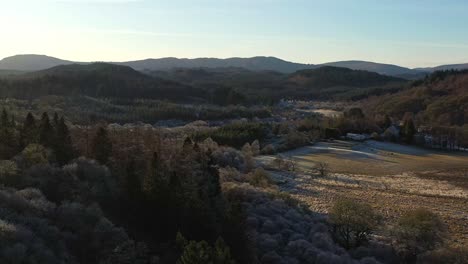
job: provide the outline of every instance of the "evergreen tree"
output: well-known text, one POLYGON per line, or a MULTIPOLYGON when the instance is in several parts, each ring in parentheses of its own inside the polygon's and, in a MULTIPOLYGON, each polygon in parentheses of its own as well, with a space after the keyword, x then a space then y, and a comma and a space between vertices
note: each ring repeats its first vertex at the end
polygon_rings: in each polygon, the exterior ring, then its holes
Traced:
POLYGON ((0 121, 0 126, 3 128, 9 127, 11 124, 8 117, 8 113, 6 109, 4 108, 3 107, 1 116, 0 121))
POLYGON ((15 127, 9 117, 8 111, 4 108, 2 111, 0 119, 0 159, 8 159, 15 155, 17 151, 17 147, 15 133, 15 127))
POLYGON ((406 118, 404 122, 403 127, 401 131, 402 137, 405 143, 409 144, 412 142, 414 134, 416 133, 416 129, 414 125, 413 120, 412 118, 406 118))
POLYGON ((109 137, 108 138, 108 133, 106 129, 104 127, 100 127, 97 132, 95 137, 93 140, 92 144, 92 148, 94 156, 94 158, 102 164, 106 164, 108 162, 109 158, 112 153, 112 143, 109 137))
POLYGON ((55 132, 50 122, 48 114, 45 111, 42 115, 40 122, 39 131, 39 143, 45 147, 54 149, 55 136, 55 132))
POLYGON ((61 165, 67 164, 74 156, 74 151, 70 134, 68 127, 65 122, 63 117, 57 122, 56 133, 56 143, 54 148, 58 163, 61 165))
POLYGON ((34 143, 38 143, 38 133, 37 128, 36 121, 33 115, 29 112, 27 115, 25 120, 21 129, 20 143, 22 148, 24 148, 28 145, 34 143))
MULTIPOLYGON (((143 189, 147 198, 153 202, 157 204, 162 204, 175 201, 171 201, 170 193, 172 188, 169 188, 170 180, 164 174, 164 169, 161 163, 161 161, 157 153, 154 152, 150 163, 148 172, 145 176, 143 189)), ((174 182, 174 185, 180 185, 178 183, 174 182)), ((176 181, 176 176, 172 180, 176 181)), ((173 187, 177 189, 177 186, 173 187)))

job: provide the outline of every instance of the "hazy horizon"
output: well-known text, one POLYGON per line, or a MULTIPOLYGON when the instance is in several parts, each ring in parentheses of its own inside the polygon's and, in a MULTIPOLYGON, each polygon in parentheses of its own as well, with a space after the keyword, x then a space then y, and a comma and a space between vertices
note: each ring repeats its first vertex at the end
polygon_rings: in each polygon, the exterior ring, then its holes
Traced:
POLYGON ((468 36, 464 34, 468 19, 464 12, 468 7, 468 3, 457 0, 440 2, 433 0, 421 4, 402 1, 376 2, 368 0, 357 2, 349 0, 315 1, 293 0, 224 1, 204 0, 196 2, 179 0, 168 2, 137 0, 48 0, 42 1, 21 0, 17 1, 2 1, 3 14, 0 18, 0 23, 10 26, 0 28, 3 37, 0 58, 21 54, 41 54, 73 61, 122 61, 169 57, 186 58, 198 58, 203 57, 216 58, 272 56, 288 61, 311 64, 348 60, 360 60, 399 65, 410 68, 462 63, 468 63, 468 36))

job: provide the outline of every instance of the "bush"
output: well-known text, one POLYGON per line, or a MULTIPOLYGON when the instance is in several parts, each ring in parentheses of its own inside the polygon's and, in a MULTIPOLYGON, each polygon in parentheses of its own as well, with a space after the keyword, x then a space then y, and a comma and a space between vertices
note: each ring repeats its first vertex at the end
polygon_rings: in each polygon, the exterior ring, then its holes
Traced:
POLYGON ((272 181, 269 174, 262 168, 257 168, 254 172, 249 174, 249 183, 254 186, 258 187, 262 187, 264 188, 269 186, 272 182, 272 181))
POLYGON ((273 161, 272 159, 270 166, 276 169, 281 170, 283 169, 285 162, 284 158, 282 157, 284 156, 279 155, 278 156, 277 155, 273 161))
POLYGON ((195 133, 193 137, 196 141, 204 140, 208 138, 212 138, 215 141, 221 145, 226 145, 238 148, 242 147, 246 142, 252 142, 256 140, 262 141, 267 135, 267 131, 268 127, 264 124, 251 122, 238 122, 229 124, 216 129, 202 132, 195 133))
POLYGON ((418 208, 418 209, 406 212, 398 221, 396 225, 393 229, 393 234, 396 240, 396 248, 397 250, 403 258, 409 261, 414 261, 419 254, 426 252, 435 248, 435 246, 442 242, 443 228, 442 222, 437 215, 423 208, 418 208))
POLYGON ((275 148, 272 144, 270 144, 266 145, 261 151, 261 154, 266 155, 272 155, 276 153, 276 149, 275 148))
POLYGON ((357 247, 368 241, 369 237, 379 222, 379 217, 375 214, 373 210, 369 205, 356 202, 352 200, 345 199, 341 199, 336 201, 331 210, 329 219, 333 235, 336 241, 348 250, 353 247, 357 247))
POLYGON ((49 162, 52 153, 43 146, 38 144, 29 144, 22 152, 22 156, 24 159, 25 165, 26 167, 30 167, 34 165, 43 164, 45 164, 49 162))
POLYGON ((282 150, 286 150, 295 148, 307 145, 309 142, 309 138, 304 134, 300 132, 294 131, 289 131, 285 138, 285 141, 282 147, 282 150))
POLYGON ((12 161, 8 160, 1 160, 0 163, 0 184, 4 184, 8 186, 14 185, 17 181, 18 173, 18 169, 16 163, 12 161))
POLYGON ((179 232, 176 237, 176 241, 183 252, 176 264, 203 264, 207 263, 216 264, 235 264, 235 261, 232 259, 229 247, 227 246, 222 238, 218 238, 215 243, 213 247, 209 245, 206 241, 189 241, 184 238, 179 232))
POLYGON ((337 139, 340 138, 341 134, 339 130, 334 128, 325 128, 324 133, 325 134, 324 137, 328 139, 329 138, 337 139))

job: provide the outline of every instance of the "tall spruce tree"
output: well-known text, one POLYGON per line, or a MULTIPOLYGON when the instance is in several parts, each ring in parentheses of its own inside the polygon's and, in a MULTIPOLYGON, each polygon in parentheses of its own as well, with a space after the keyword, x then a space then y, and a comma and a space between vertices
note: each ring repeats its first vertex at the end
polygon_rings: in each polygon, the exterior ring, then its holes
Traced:
POLYGON ((65 122, 64 118, 62 116, 57 123, 56 132, 56 138, 54 150, 57 157, 57 161, 60 165, 64 165, 68 163, 74 156, 74 151, 70 134, 68 127, 65 122))
POLYGON ((21 129, 20 142, 22 148, 25 148, 27 145, 38 142, 38 133, 37 129, 36 120, 30 111, 27 115, 25 120, 21 129))
POLYGON ((401 129, 403 139, 405 143, 409 144, 411 143, 416 132, 416 129, 412 118, 406 118, 404 122, 402 130, 401 129))
POLYGON ((92 143, 92 147, 94 158, 102 164, 106 164, 108 162, 109 158, 112 153, 112 143, 108 135, 106 128, 102 127, 100 127, 97 132, 95 137, 94 138, 92 143))
POLYGON ((0 159, 8 159, 12 157, 12 156, 16 154, 17 148, 15 133, 15 126, 9 116, 9 114, 5 108, 3 108, 0 118, 0 159))
POLYGON ((164 169, 162 166, 161 161, 156 151, 154 153, 149 165, 149 170, 145 176, 144 185, 144 190, 147 198, 154 201, 159 202, 166 201, 167 203, 169 196, 169 182, 168 178, 164 174, 164 169))
POLYGON ((55 138, 55 132, 50 122, 50 121, 49 117, 46 111, 42 115, 40 122, 39 129, 39 143, 45 147, 53 149, 54 148, 55 138))

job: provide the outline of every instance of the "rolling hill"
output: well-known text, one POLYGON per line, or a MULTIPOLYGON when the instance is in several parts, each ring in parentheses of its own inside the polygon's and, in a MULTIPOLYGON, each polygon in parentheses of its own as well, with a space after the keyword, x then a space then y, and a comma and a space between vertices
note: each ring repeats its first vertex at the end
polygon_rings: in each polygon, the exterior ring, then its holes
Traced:
POLYGON ((286 73, 291 73, 301 69, 311 68, 315 67, 312 65, 302 64, 285 61, 274 57, 253 57, 251 58, 230 58, 226 59, 208 58, 186 59, 171 58, 151 59, 137 61, 123 62, 118 64, 129 66, 137 70, 148 70, 152 71, 163 70, 169 70, 175 68, 230 68, 228 67, 242 68, 253 71, 276 71, 286 73))
POLYGON ((377 114, 388 114, 396 118, 400 119, 408 112, 415 114, 417 120, 421 123, 425 124, 451 126, 468 124, 468 70, 462 71, 443 71, 435 72, 423 80, 415 82, 411 88, 394 94, 381 96, 376 98, 369 99, 364 102, 367 112, 377 114))
POLYGON ((243 94, 253 101, 274 101, 283 98, 356 100, 366 96, 398 91, 406 86, 407 81, 403 79, 389 76, 381 75, 377 73, 329 66, 314 69, 302 70, 289 74, 271 71, 249 71, 242 68, 203 68, 191 69, 185 68, 162 71, 150 72, 151 75, 187 84, 197 88, 214 90, 224 88, 232 89, 243 94))
POLYGON ((252 71, 241 68, 184 68, 165 71, 158 71, 143 73, 126 66, 104 63, 93 63, 91 64, 72 64, 53 67, 49 69, 0 78, 0 97, 7 97, 31 99, 47 95, 72 96, 82 96, 132 99, 137 98, 160 99, 167 99, 172 101, 201 102, 225 105, 232 104, 246 103, 257 104, 261 102, 270 103, 283 98, 312 99, 326 99, 357 100, 370 95, 377 95, 399 91, 406 86, 407 81, 399 78, 377 74, 372 72, 327 66, 316 69, 302 70, 290 74, 286 74, 273 71, 252 71))
POLYGON ((16 55, 14 56, 5 58, 0 61, 0 70, 6 70, 23 71, 27 72, 28 71, 37 71, 42 70, 61 65, 72 64, 73 62, 60 59, 43 55, 16 55))
POLYGON ((296 94, 315 99, 332 99, 355 100, 367 97, 373 95, 378 95, 388 93, 392 93, 406 88, 407 81, 403 79, 379 74, 374 72, 329 66, 325 66, 317 69, 302 70, 288 76, 286 85, 290 90, 294 90, 296 94))
POLYGON ((459 64, 443 65, 431 68, 420 68, 420 70, 423 70, 432 72, 436 71, 453 70, 463 70, 468 69, 468 63, 464 63, 466 64, 459 64))
MULTIPOLYGON (((395 65, 356 60, 331 62, 322 64, 308 64, 296 63, 287 61, 273 57, 265 57, 260 56, 249 58, 229 58, 225 59, 211 58, 198 58, 192 59, 167 57, 169 58, 150 59, 120 62, 109 62, 118 65, 128 66, 136 70, 148 72, 163 71, 170 71, 174 69, 192 69, 203 68, 207 69, 228 68, 241 68, 252 71, 274 71, 289 74, 300 70, 309 69, 316 69, 325 66, 330 66, 375 72, 380 74, 398 77, 412 80, 422 78, 426 75, 437 70, 458 69, 464 69, 468 68, 468 64, 463 64, 443 65, 431 68, 419 68, 411 69, 395 65)), ((76 64, 77 62, 68 61, 42 55, 17 55, 0 60, 0 70, 29 71, 38 71, 61 65, 76 64)), ((89 62, 81 62, 77 64, 89 64, 89 62)))
POLYGON ((168 99, 184 101, 191 97, 202 96, 201 92, 189 86, 172 81, 152 77, 139 72, 129 67, 103 63, 93 63, 84 65, 74 64, 57 66, 49 69, 0 79, 0 97, 27 98, 35 98, 47 95, 76 96, 106 97, 115 98, 124 98, 128 99, 135 98, 168 99))
POLYGON ((372 62, 362 61, 340 61, 338 62, 333 62, 322 64, 320 65, 326 66, 330 66, 346 68, 356 70, 361 70, 379 73, 384 75, 401 77, 418 76, 422 75, 424 78, 425 70, 416 70, 408 68, 390 64, 385 64, 372 62))

